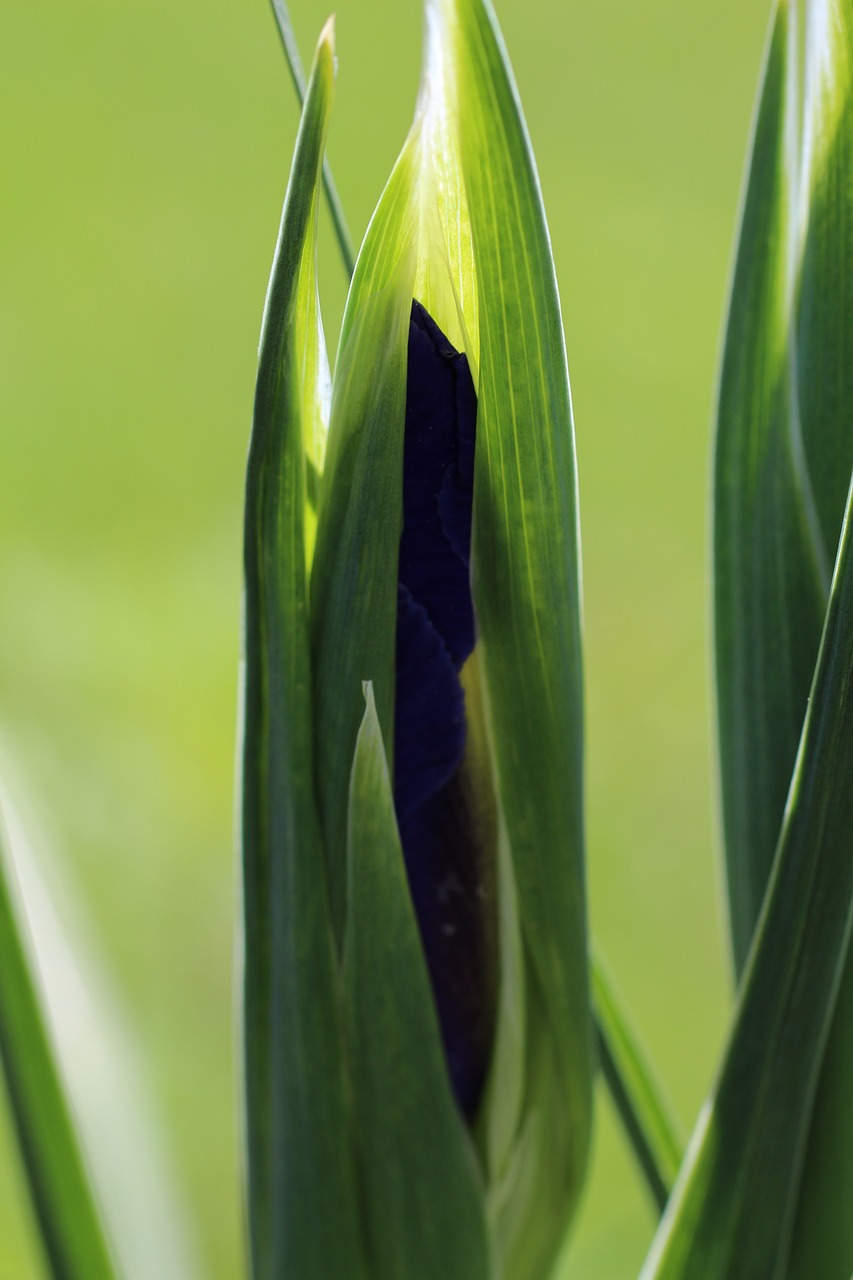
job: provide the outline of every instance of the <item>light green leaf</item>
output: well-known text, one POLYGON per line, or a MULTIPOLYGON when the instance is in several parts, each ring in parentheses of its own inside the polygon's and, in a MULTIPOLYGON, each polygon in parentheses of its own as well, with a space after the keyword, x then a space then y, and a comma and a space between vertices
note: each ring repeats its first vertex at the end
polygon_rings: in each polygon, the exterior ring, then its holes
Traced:
POLYGON ((824 614, 827 587, 802 451, 790 363, 789 330, 791 300, 792 216, 796 136, 794 11, 785 0, 777 6, 766 59, 751 151, 720 378, 717 418, 714 501, 714 573, 716 664, 720 770, 732 940, 737 973, 743 969, 767 885, 802 726, 824 614))
POLYGON ((310 558, 310 465, 322 462, 324 356, 319 332, 314 257, 321 160, 333 86, 334 58, 330 25, 319 41, 307 92, 264 313, 254 419, 247 474, 245 541, 245 662, 243 727, 244 1022, 250 1243, 255 1280, 294 1276, 302 1280, 361 1275, 362 1242, 349 1137, 341 1021, 328 888, 316 806, 306 564, 310 558))
POLYGON ((16 901, 6 835, 0 813, 0 1055, 16 1129, 41 1237, 54 1280, 116 1280, 117 1274, 79 1146, 65 1091, 45 1022, 28 946, 25 924, 16 901))
POLYGON ((360 681, 372 680, 384 743, 393 759, 394 648, 408 327, 412 297, 422 301, 454 346, 465 351, 478 384, 478 428, 471 569, 479 645, 463 676, 473 768, 495 814, 502 980, 493 1076, 476 1128, 488 1174, 490 1212, 502 1273, 510 1280, 541 1275, 550 1267, 571 1220, 587 1162, 591 1114, 592 1038, 589 1004, 583 874, 582 723, 578 537, 573 430, 564 343, 550 246, 533 161, 512 78, 491 9, 478 0, 432 0, 427 6, 427 51, 416 120, 362 247, 347 305, 337 370, 311 589, 319 791, 337 933, 346 920, 346 785, 360 719, 360 681))
POLYGON ((728 1280, 733 1276, 772 1280, 785 1275, 808 1125, 853 923, 853 860, 850 856, 850 833, 853 828, 853 551, 853 526, 849 503, 810 700, 770 886, 742 984, 737 1014, 715 1090, 701 1116, 673 1195, 642 1274, 644 1280, 728 1280))
MULTIPOLYGON (((797 326, 799 391, 802 428, 826 549, 831 560, 835 553, 845 495, 853 464, 853 215, 853 17, 849 4, 831 0, 817 0, 808 7, 805 128, 806 146, 804 215, 806 219, 797 326)), ((790 1270, 791 1280, 836 1280, 853 1269, 853 1214, 849 1208, 853 1177, 853 956, 848 958, 818 1091, 806 1157, 790 1270)))
POLYGON ((664 1096, 655 1072, 621 1002, 611 978, 600 957, 594 955, 592 969, 594 1003, 598 1033, 601 1068, 628 1138, 644 1174, 649 1189, 659 1211, 664 1209, 683 1157, 683 1145, 677 1133, 670 1104, 664 1096))
POLYGON ((483 1187, 471 1140, 452 1095, 428 973, 410 895, 397 827, 389 773, 372 688, 365 686, 366 709, 357 741, 351 779, 348 836, 348 903, 344 953, 344 988, 354 1099, 355 1135, 374 1280, 488 1280, 491 1275, 483 1187))
POLYGON ((0 735, 0 808, 6 815, 10 880, 18 888, 19 920, 26 921, 32 969, 37 974, 41 1002, 84 1159, 117 1270, 125 1280, 193 1280, 201 1274, 185 1198, 170 1155, 168 1139, 145 1073, 144 1052, 113 990, 103 957, 97 954, 92 929, 61 850, 29 801, 12 752, 6 752, 0 735))
POLYGON ((537 175, 515 85, 491 6, 481 0, 435 0, 428 13, 444 63, 458 144, 476 276, 479 396, 472 558, 472 574, 488 728, 499 801, 512 861, 526 959, 528 1078, 513 1161, 528 1153, 518 1166, 512 1207, 518 1230, 506 1223, 502 1235, 507 1276, 528 1277, 546 1271, 572 1217, 586 1167, 591 1119, 592 1036, 589 1006, 583 860, 584 843, 582 765, 583 721, 576 474, 572 416, 564 340, 554 268, 537 175))

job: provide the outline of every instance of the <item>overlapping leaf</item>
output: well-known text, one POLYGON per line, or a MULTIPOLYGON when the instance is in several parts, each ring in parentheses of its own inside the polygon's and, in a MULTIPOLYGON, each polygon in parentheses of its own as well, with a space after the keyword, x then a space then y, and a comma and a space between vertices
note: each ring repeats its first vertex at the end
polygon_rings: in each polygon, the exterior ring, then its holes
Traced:
POLYGON ((390 778, 372 691, 367 685, 367 707, 357 741, 351 784, 348 850, 348 904, 344 954, 344 988, 357 1129, 360 1180, 375 1280, 439 1280, 490 1280, 492 1273, 482 1180, 472 1142, 450 1090, 439 1028, 415 915, 412 908, 394 812, 390 778))
POLYGON ((483 684, 498 793, 515 879, 525 961, 528 1074, 518 1139, 505 1172, 516 1184, 510 1202, 518 1220, 527 1185, 531 1213, 523 1231, 498 1218, 509 1276, 537 1275, 548 1265, 580 1190, 588 1152, 592 1061, 584 902, 582 756, 583 724, 576 477, 571 404, 556 279, 537 176, 516 90, 490 4, 475 1, 435 4, 432 10, 444 40, 454 103, 479 299, 479 405, 472 564, 474 594, 482 652, 483 684))
MULTIPOLYGON (((797 365, 802 432, 827 559, 834 560, 847 486, 853 466, 853 151, 853 15, 849 5, 838 0, 819 0, 808 7, 806 73, 804 189, 801 212, 805 222, 797 317, 797 365)), ((853 1177, 853 956, 848 958, 821 1076, 805 1164, 790 1269, 791 1280, 807 1274, 810 1280, 832 1280, 853 1270, 853 1215, 849 1210, 853 1177)))
POLYGON ((644 1280, 717 1280, 732 1276, 771 1278, 785 1276, 806 1134, 853 923, 853 860, 849 857, 853 811, 853 617, 853 531, 849 516, 843 534, 808 710, 771 883, 744 978, 736 1018, 716 1088, 700 1120, 677 1185, 644 1272, 644 1280))
MULTIPOLYGON (((844 1211, 842 1186, 828 1171, 816 1189, 813 1170, 802 1173, 807 1138, 826 1156, 841 1135, 809 1126, 853 920, 853 869, 850 852, 853 721, 850 681, 853 664, 853 556, 849 526, 842 541, 818 652, 827 557, 832 558, 840 527, 839 484, 846 490, 851 470, 805 394, 798 417, 792 324, 793 174, 797 130, 791 85, 796 61, 792 5, 778 3, 756 123, 721 378, 715 497, 715 598, 721 770, 735 959, 740 968, 749 954, 736 1017, 718 1082, 705 1110, 643 1276, 661 1278, 846 1276, 851 1260, 830 1239, 845 1234, 843 1225, 817 1232, 789 1258, 799 1195, 819 1196, 825 1225, 844 1211), (825 485, 826 459, 811 467, 817 438, 847 479, 833 475, 834 499, 825 485), (828 511, 833 502, 834 536, 827 547, 828 511)), ((850 1086, 835 1071, 834 1115, 843 1117, 850 1086)), ((825 278, 820 303, 843 330, 843 317, 825 278)), ((803 369, 802 322, 795 369, 803 369)), ((827 26, 821 35, 837 38, 839 28, 827 26)))
POLYGON ((714 501, 714 596, 720 767, 732 938, 737 972, 744 966, 770 873, 806 707, 826 601, 825 568, 801 446, 791 359, 790 326, 793 211, 796 164, 796 121, 793 10, 779 4, 756 121, 727 326, 718 403, 714 501))

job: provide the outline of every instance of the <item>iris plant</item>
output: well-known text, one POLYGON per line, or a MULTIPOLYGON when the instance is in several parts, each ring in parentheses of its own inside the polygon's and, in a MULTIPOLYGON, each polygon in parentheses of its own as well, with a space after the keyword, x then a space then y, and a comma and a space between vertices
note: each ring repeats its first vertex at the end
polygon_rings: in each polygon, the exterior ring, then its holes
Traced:
MULTIPOLYGON (((849 1280, 853 1267, 853 1016, 850 935, 853 924, 853 537, 850 512, 853 229, 853 20, 847 0, 807 0, 808 32, 802 60, 790 0, 776 0, 756 118, 720 381, 715 454, 714 603, 721 798, 738 1001, 719 1071, 684 1154, 659 1091, 601 964, 590 966, 585 914, 579 544, 572 412, 558 295, 539 187, 515 86, 489 0, 426 0, 426 54, 416 117, 355 262, 333 377, 326 356, 316 281, 316 229, 334 73, 331 24, 322 33, 311 69, 265 308, 247 478, 242 753, 243 965, 247 1198, 252 1280, 541 1280, 554 1273, 588 1165, 595 1052, 661 1216, 643 1280, 849 1280), (807 69, 803 111, 794 91, 800 61, 807 69)), ((14 895, 0 874, 0 1051, 47 1257, 56 1280, 117 1280, 115 1241, 103 1226, 42 1015, 14 895)))
POLYGON ((582 714, 574 447, 566 361, 553 267, 535 172, 513 83, 493 17, 482 4, 441 2, 427 6, 427 53, 416 120, 362 245, 349 294, 330 397, 316 293, 314 240, 324 136, 332 89, 331 29, 321 37, 309 85, 266 307, 248 484, 244 846, 246 886, 246 1024, 253 1251, 258 1275, 485 1276, 530 1277, 547 1271, 572 1216, 588 1155, 592 1064, 582 863, 582 714), (271 988, 259 999, 261 965, 271 988))

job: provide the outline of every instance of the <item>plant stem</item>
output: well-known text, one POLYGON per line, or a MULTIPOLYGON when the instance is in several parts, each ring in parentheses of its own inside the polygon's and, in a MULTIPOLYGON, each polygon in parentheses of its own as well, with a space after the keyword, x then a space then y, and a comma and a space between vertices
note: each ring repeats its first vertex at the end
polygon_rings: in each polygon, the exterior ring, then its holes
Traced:
POLYGON ((682 1146, 671 1118, 671 1106, 662 1091, 645 1049, 632 1027, 600 955, 593 955, 591 968, 594 1012, 601 1070, 623 1127, 656 1206, 661 1213, 665 1207, 682 1158, 682 1146))

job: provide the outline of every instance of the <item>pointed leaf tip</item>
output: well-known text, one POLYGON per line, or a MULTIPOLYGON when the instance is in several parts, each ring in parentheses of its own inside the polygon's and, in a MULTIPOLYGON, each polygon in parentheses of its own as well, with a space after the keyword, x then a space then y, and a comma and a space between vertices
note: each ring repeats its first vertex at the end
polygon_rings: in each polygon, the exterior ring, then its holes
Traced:
POLYGON ((321 31, 318 41, 318 52, 325 45, 334 60, 335 56, 336 20, 336 16, 333 12, 328 18, 321 31))

